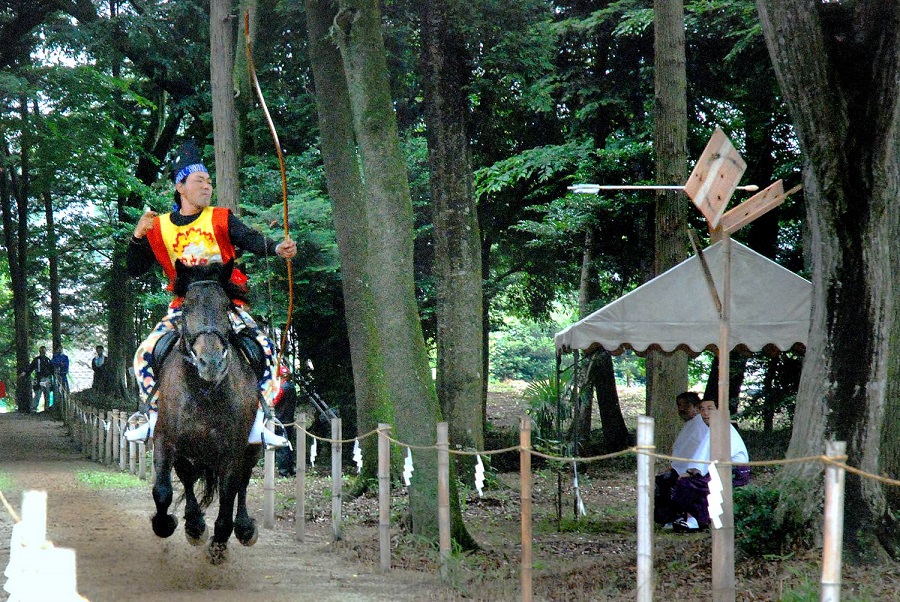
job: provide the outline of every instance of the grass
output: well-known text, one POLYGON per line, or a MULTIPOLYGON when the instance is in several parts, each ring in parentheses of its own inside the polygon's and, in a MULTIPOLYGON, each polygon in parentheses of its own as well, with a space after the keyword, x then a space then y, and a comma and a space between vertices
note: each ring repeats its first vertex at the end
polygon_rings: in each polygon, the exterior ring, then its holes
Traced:
POLYGON ((6 473, 0 471, 0 490, 7 490, 12 488, 12 480, 10 476, 6 473))
POLYGON ((91 471, 79 471, 76 475, 76 480, 92 489, 98 490, 117 489, 146 488, 146 482, 133 475, 126 473, 110 472, 102 470, 93 470, 91 471))

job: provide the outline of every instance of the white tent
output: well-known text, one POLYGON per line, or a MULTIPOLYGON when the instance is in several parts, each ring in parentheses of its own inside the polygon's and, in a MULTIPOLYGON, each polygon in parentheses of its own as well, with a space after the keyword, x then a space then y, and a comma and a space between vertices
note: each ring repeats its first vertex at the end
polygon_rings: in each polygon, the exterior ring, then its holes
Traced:
MULTIPOLYGON (((695 255, 555 335, 557 353, 601 347, 614 354, 629 348, 641 354, 652 348, 668 352, 680 348, 694 354, 717 346, 720 332, 719 314, 709 288, 700 257, 695 255)), ((731 240, 731 288, 729 334, 729 351, 738 347, 756 352, 770 345, 785 350, 806 345, 810 322, 811 283, 736 241, 731 240)), ((718 291, 722 291, 724 264, 723 242, 719 241, 702 252, 718 291)))

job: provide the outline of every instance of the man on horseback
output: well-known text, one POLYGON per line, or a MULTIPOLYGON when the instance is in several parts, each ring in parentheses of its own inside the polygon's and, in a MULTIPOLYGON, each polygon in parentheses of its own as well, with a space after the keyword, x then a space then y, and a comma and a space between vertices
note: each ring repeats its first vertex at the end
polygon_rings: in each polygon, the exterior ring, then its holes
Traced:
MULTIPOLYGON (((140 276, 158 263, 169 278, 168 290, 173 291, 176 259, 188 266, 217 262, 226 263, 236 257, 236 250, 246 250, 258 255, 275 255, 288 260, 297 255, 296 243, 288 238, 277 244, 244 224, 228 208, 210 207, 213 190, 212 182, 195 146, 187 141, 174 161, 175 205, 172 212, 161 216, 152 211, 145 212, 136 225, 127 253, 126 268, 130 277, 140 276)), ((280 385, 274 345, 239 302, 235 302, 230 318, 235 332, 253 338, 261 349, 265 365, 259 378, 260 404, 248 441, 273 447, 288 446, 288 440, 264 428, 264 419, 271 416, 271 408, 280 385)), ((153 372, 154 349, 163 336, 175 330, 181 315, 181 298, 174 298, 167 314, 138 348, 133 363, 143 407, 149 408, 145 417, 139 412, 128 421, 133 427, 124 434, 129 441, 138 441, 152 437, 158 414, 155 396, 156 378, 153 372)), ((247 277, 235 267, 231 277, 232 283, 246 289, 247 277)))

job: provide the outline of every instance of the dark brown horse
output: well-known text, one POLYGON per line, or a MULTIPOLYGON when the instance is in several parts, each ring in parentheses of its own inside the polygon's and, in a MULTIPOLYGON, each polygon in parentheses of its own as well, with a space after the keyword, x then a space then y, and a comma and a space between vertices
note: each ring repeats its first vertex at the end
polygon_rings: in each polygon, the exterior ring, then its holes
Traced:
POLYGON ((225 560, 228 540, 233 532, 242 545, 251 546, 257 541, 256 523, 246 510, 246 493, 252 470, 261 455, 261 445, 249 445, 247 440, 258 405, 259 388, 254 372, 231 341, 232 328, 228 317, 235 293, 229 282, 232 264, 186 267, 177 261, 176 295, 184 297, 182 318, 178 325, 180 340, 158 372, 159 417, 154 434, 156 478, 153 490, 156 512, 152 519, 153 532, 160 537, 170 537, 177 526, 177 519, 167 512, 174 498, 170 471, 174 469, 184 488, 186 538, 194 545, 201 545, 207 538, 204 511, 218 495, 219 509, 208 551, 210 562, 218 564, 225 560), (202 498, 198 501, 193 488, 198 481, 203 481, 202 498))

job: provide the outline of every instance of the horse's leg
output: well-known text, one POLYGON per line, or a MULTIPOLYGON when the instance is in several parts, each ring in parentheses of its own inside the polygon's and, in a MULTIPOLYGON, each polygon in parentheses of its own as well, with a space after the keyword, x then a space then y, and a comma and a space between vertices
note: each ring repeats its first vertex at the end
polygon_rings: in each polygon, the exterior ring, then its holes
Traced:
POLYGON ((174 532, 177 526, 177 518, 173 515, 167 513, 173 499, 173 491, 171 479, 171 472, 173 465, 174 450, 171 445, 162 444, 157 447, 155 455, 155 462, 156 478, 152 493, 156 508, 156 513, 151 519, 153 531, 158 537, 165 538, 170 537, 174 532))
POLYGON ((194 487, 198 477, 196 470, 190 461, 179 457, 174 464, 175 471, 184 488, 185 506, 185 535, 189 544, 196 546, 201 545, 206 542, 208 535, 203 511, 196 497, 194 487))
POLYGON ((249 445, 245 451, 243 465, 240 477, 240 484, 237 494, 237 508, 234 529, 235 534, 240 543, 245 546, 251 546, 255 544, 258 538, 258 533, 255 521, 248 513, 246 504, 247 492, 253 468, 257 464, 261 449, 260 445, 249 445))
POLYGON ((214 526, 213 536, 209 543, 208 550, 208 556, 211 564, 219 564, 225 561, 227 557, 227 542, 233 532, 234 522, 234 506, 238 481, 236 471, 232 468, 228 468, 220 478, 219 485, 219 511, 214 526))

